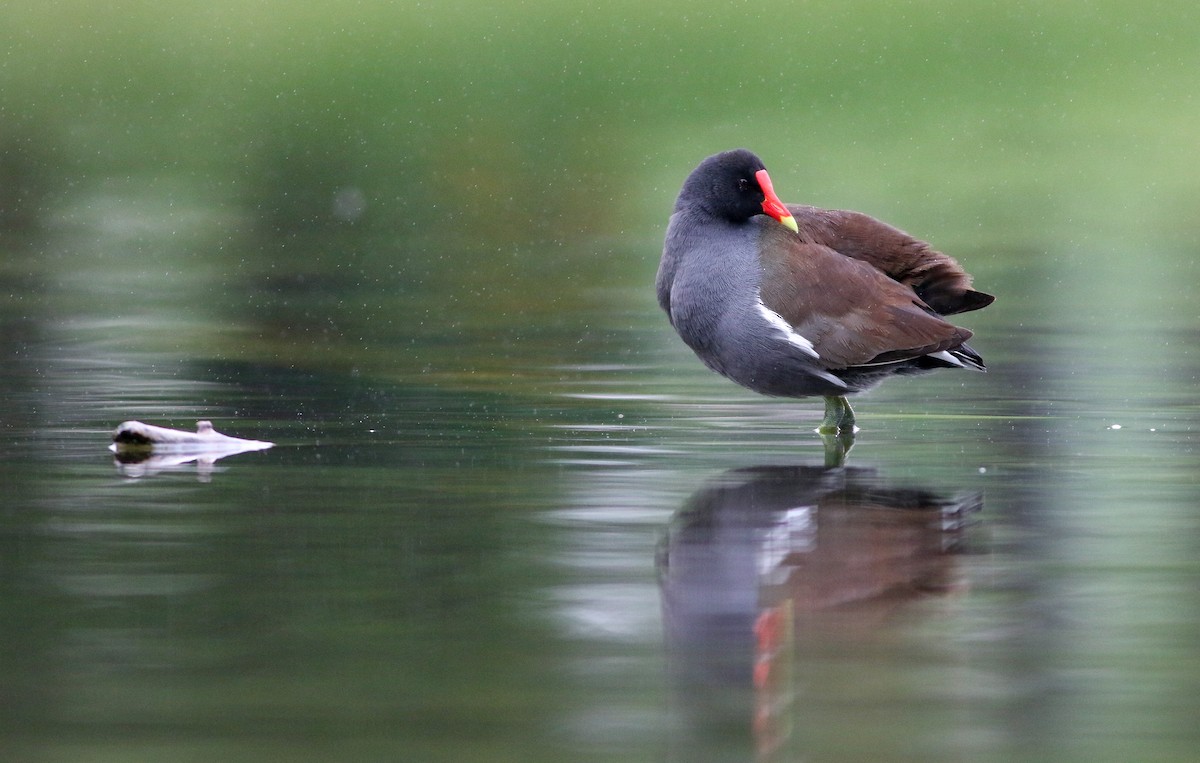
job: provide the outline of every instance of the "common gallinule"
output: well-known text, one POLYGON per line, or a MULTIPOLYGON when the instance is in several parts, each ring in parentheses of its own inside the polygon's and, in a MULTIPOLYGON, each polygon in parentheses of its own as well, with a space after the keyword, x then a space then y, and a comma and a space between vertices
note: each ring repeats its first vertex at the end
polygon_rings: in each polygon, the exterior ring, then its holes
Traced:
POLYGON ((971 278, 954 259, 903 232, 864 214, 781 203, 760 158, 743 148, 708 157, 686 178, 671 215, 656 283, 658 300, 679 335, 711 369, 756 392, 787 397, 823 396, 827 404, 821 434, 854 433, 854 415, 845 396, 868 389, 889 376, 952 367, 985 370, 981 356, 964 343, 973 333, 940 317, 986 307, 995 297, 970 288, 971 278))

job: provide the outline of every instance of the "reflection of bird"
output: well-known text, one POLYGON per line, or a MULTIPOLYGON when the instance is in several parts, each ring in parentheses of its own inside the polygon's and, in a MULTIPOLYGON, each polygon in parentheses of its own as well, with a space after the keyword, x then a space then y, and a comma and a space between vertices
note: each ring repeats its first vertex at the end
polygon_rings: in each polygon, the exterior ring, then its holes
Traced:
POLYGON ((748 150, 734 150, 704 159, 685 181, 671 216, 656 284, 659 302, 682 338, 710 368, 751 389, 765 394, 793 397, 823 395, 827 411, 820 432, 853 431, 854 419, 845 395, 867 389, 888 376, 951 367, 984 370, 982 358, 965 343, 972 333, 947 322, 941 316, 983 308, 995 298, 970 288, 971 279, 954 259, 865 214, 784 204, 776 197, 762 161, 748 150))
POLYGON ((799 466, 738 469, 725 473, 692 496, 673 519, 660 549, 659 570, 668 621, 695 633, 694 624, 707 636, 727 625, 744 637, 757 614, 764 590, 786 590, 799 612, 851 605, 879 606, 888 611, 898 602, 955 588, 953 554, 962 546, 962 534, 970 515, 982 506, 978 493, 949 499, 924 489, 890 487, 871 469, 849 467, 836 470, 799 466))
POLYGON ((963 532, 971 514, 982 506, 979 494, 947 499, 928 490, 888 486, 874 470, 850 468, 834 470, 803 466, 739 469, 724 474, 693 495, 675 516, 661 544, 658 565, 667 643, 684 672, 699 671, 690 678, 710 684, 718 672, 722 683, 748 683, 756 641, 765 650, 780 647, 780 612, 787 612, 787 634, 794 625, 807 633, 827 626, 846 633, 868 633, 906 602, 955 590, 961 585, 955 554, 963 547, 963 532))

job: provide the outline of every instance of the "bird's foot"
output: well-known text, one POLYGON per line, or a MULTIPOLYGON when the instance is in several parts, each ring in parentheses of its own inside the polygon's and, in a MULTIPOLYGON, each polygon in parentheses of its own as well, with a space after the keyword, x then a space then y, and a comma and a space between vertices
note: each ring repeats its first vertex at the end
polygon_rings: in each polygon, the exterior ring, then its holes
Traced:
POLYGON ((845 396, 837 395, 825 397, 826 408, 824 419, 816 431, 821 435, 832 435, 847 432, 852 434, 856 430, 854 412, 845 396))
POLYGON ((853 412, 845 396, 830 396, 825 398, 826 404, 825 417, 816 431, 820 434, 825 447, 825 468, 837 468, 843 465, 847 454, 853 446, 857 429, 853 412))

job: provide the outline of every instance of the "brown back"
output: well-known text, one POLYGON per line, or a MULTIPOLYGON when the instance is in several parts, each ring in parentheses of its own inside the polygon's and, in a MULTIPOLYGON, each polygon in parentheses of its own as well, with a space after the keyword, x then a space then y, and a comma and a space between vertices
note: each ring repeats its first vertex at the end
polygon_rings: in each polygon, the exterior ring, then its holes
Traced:
POLYGON ((764 273, 761 295, 764 304, 787 320, 796 331, 813 343, 824 367, 835 369, 907 359, 956 347, 971 337, 971 332, 944 321, 903 282, 888 276, 867 258, 852 258, 814 240, 813 231, 798 217, 801 233, 800 237, 772 221, 763 225, 760 251, 764 273))
POLYGON ((911 288, 922 301, 940 315, 947 315, 979 309, 992 303, 994 296, 971 289, 971 278, 954 258, 933 249, 930 245, 868 215, 851 211, 822 209, 804 205, 787 205, 795 218, 803 238, 809 242, 825 246, 845 256, 865 262, 892 279, 911 288))

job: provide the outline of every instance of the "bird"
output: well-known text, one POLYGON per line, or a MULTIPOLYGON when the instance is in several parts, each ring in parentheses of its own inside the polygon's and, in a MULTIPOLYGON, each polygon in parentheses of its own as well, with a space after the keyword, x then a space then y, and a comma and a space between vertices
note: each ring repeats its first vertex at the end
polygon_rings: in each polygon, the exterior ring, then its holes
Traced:
POLYGON ((746 149, 734 149, 705 158, 685 179, 669 219, 656 280, 657 299, 679 336, 710 369, 747 388, 766 395, 797 398, 822 395, 826 412, 817 432, 853 442, 856 420, 846 396, 870 389, 890 376, 914 374, 941 368, 985 370, 983 358, 966 343, 973 333, 944 318, 991 305, 995 296, 972 289, 972 279, 956 260, 902 231, 863 213, 781 202, 761 158, 746 149))

